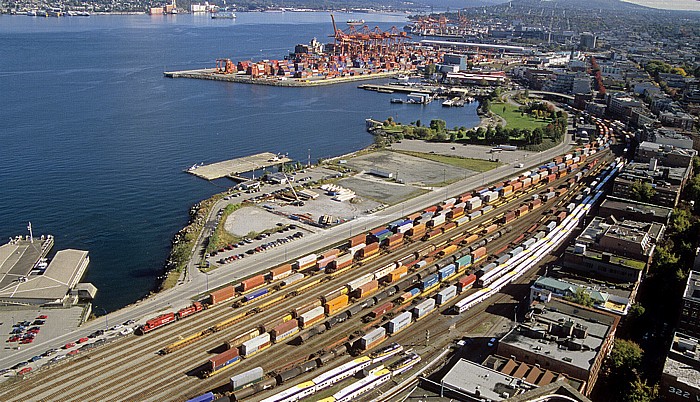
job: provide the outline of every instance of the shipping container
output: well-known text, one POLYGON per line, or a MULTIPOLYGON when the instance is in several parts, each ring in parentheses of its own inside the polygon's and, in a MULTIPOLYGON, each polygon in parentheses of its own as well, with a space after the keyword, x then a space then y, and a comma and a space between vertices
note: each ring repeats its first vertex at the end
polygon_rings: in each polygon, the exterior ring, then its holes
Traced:
POLYGON ((353 237, 349 240, 349 244, 348 248, 353 247, 366 242, 366 236, 365 234, 361 234, 353 237))
POLYGON ((462 271, 463 270, 467 267, 471 265, 472 261, 472 257, 470 254, 466 254, 456 260, 456 264, 458 267, 458 271, 462 271))
POLYGON ((412 309, 413 315, 416 320, 418 320, 424 317, 429 313, 434 310, 435 306, 435 298, 429 298, 417 305, 412 309))
POLYGON ((299 324, 301 328, 307 328, 325 318, 325 309, 323 306, 319 306, 312 309, 304 313, 299 316, 299 324))
POLYGON ((291 264, 285 264, 281 266, 276 268, 275 268, 270 271, 270 280, 274 281, 277 280, 287 277, 293 273, 291 264))
POLYGON ((419 295, 421 291, 419 287, 415 287, 408 290, 403 294, 401 295, 400 300, 401 298, 401 303, 405 303, 411 300, 419 295))
POLYGON ((374 278, 374 274, 372 273, 368 273, 356 279, 351 281, 346 285, 348 289, 348 291, 352 292, 353 291, 359 287, 373 280, 374 278))
POLYGON ((358 251, 357 254, 358 258, 362 259, 366 259, 373 256, 377 255, 379 252, 379 243, 370 243, 363 248, 358 251))
POLYGON ((262 288, 264 289, 260 289, 253 291, 245 296, 244 299, 245 302, 248 302, 260 297, 264 296, 268 294, 268 289, 266 288, 262 288))
POLYGON ((211 373, 238 362, 240 358, 238 349, 234 348, 225 351, 209 359, 207 367, 207 370, 211 373))
POLYGON ((298 270, 310 268, 315 266, 318 259, 318 256, 315 254, 311 254, 305 256, 301 258, 296 261, 296 265, 298 270))
POLYGON ((241 333, 231 338, 225 342, 225 349, 231 349, 236 348, 244 342, 259 336, 261 332, 259 328, 252 328, 241 333))
POLYGON ((349 299, 348 295, 341 295, 337 297, 326 302, 324 306, 324 310, 326 315, 332 315, 344 308, 348 305, 349 299))
POLYGON ((244 292, 262 285, 265 283, 265 279, 263 275, 257 275, 253 277, 252 277, 241 282, 241 283, 240 287, 242 292, 244 292))
POLYGON ((457 288, 459 292, 463 292, 468 289, 469 289, 473 286, 477 279, 476 275, 472 274, 468 275, 467 275, 460 278, 457 284, 457 288))
POLYGON ((486 247, 479 247, 472 252, 472 263, 476 262, 482 258, 486 255, 486 247))
POLYGON ((438 270, 438 274, 440 282, 445 280, 451 276, 456 272, 456 265, 454 264, 450 264, 438 270))
POLYGON ((439 282, 439 278, 437 274, 430 274, 432 275, 428 275, 425 279, 423 279, 420 286, 422 291, 424 291, 438 284, 439 282))
POLYGON ((387 332, 392 335, 398 333, 409 326, 412 322, 412 314, 409 312, 403 312, 391 320, 387 324, 387 332))
POLYGON ((294 335, 299 332, 299 328, 297 320, 289 320, 274 327, 270 332, 271 337, 273 342, 277 343, 294 335))
POLYGON ((228 285, 216 291, 210 293, 210 305, 214 305, 223 301, 230 299, 235 296, 235 290, 233 285, 228 285))
POLYGON ((296 273, 289 276, 282 280, 281 285, 284 286, 288 286, 301 280, 304 278, 304 275, 300 273, 296 273))
POLYGON ((455 220, 454 219, 454 223, 458 226, 456 227, 461 227, 469 222, 471 218, 468 216, 463 216, 455 220))
POLYGON ((497 224, 493 224, 491 225, 490 225, 481 231, 482 235, 489 234, 497 230, 498 229, 498 225, 497 224))
POLYGON ((391 272, 396 269, 398 263, 394 262, 387 265, 375 271, 374 270, 373 276, 374 274, 374 279, 379 280, 380 280, 386 276, 391 272))
POLYGON ((369 282, 358 287, 354 292, 356 298, 363 298, 368 296, 373 293, 375 293, 378 289, 378 280, 373 280, 369 282))
POLYGON ((466 209, 470 212, 472 212, 482 206, 482 199, 478 197, 474 197, 469 199, 466 201, 466 209))
POLYGON ((379 317, 381 316, 392 309, 393 309, 394 305, 392 302, 387 302, 379 306, 374 308, 370 313, 370 317, 374 319, 379 317))
POLYGON ((408 269, 407 267, 402 265, 388 274, 388 282, 394 282, 407 275, 408 269))
POLYGON ((425 233, 427 229, 425 225, 426 224, 421 223, 421 224, 414 225, 413 227, 406 232, 406 235, 414 239, 418 237, 420 237, 425 233))
POLYGON ((318 268, 319 270, 323 270, 326 269, 329 264, 336 259, 336 255, 330 255, 330 256, 323 258, 317 262, 318 268))
POLYGON ((230 379, 233 392, 261 381, 264 375, 264 370, 260 367, 256 367, 240 374, 234 376, 230 379))
POLYGON ((340 250, 336 248, 325 251, 325 252, 322 253, 321 257, 318 258, 320 259, 327 258, 332 256, 336 256, 336 257, 340 254, 340 250))
POLYGON ((508 211, 504 214, 503 219, 503 223, 506 224, 507 224, 515 220, 516 219, 516 215, 515 211, 508 211))
POLYGON ((360 339, 360 345, 359 345, 362 350, 368 350, 382 342, 386 337, 386 331, 384 327, 380 327, 370 331, 360 339))
POLYGON ((437 305, 442 305, 456 296, 457 292, 457 287, 453 285, 452 285, 443 289, 439 292, 437 293, 436 297, 436 301, 437 305))
POLYGON ((296 308, 292 310, 292 313, 295 318, 300 318, 301 315, 316 308, 323 305, 321 304, 323 304, 320 299, 319 301, 317 298, 317 300, 296 308))
POLYGON ((437 227, 445 223, 446 219, 445 215, 437 215, 427 222, 426 226, 430 228, 433 227, 437 227))

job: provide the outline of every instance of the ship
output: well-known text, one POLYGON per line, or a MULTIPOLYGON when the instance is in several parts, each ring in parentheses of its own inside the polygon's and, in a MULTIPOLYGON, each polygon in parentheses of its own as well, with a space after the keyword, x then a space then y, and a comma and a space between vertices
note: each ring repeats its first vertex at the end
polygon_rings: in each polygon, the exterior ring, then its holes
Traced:
POLYGON ((358 20, 354 19, 350 19, 346 21, 347 25, 354 26, 364 25, 365 24, 365 20, 363 19, 358 20))
POLYGON ((236 18, 236 14, 232 12, 223 12, 219 11, 219 12, 212 13, 211 18, 216 19, 234 19, 236 18))

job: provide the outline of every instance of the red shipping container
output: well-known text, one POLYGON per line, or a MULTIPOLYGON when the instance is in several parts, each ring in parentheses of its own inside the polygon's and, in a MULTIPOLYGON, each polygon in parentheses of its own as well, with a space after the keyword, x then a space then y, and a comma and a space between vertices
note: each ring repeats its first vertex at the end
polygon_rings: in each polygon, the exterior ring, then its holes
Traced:
POLYGON ((376 318, 381 316, 392 309, 393 309, 394 305, 392 302, 387 302, 377 307, 370 312, 370 316, 373 318, 376 318))
POLYGON ((472 260, 474 261, 479 259, 485 256, 486 254, 486 247, 479 247, 479 248, 473 251, 472 254, 472 260))
POLYGON ((251 289, 262 285, 265 283, 265 279, 263 275, 258 275, 251 278, 245 280, 241 282, 241 291, 246 291, 251 289))
POLYGON ((270 271, 271 276, 271 280, 275 280, 284 278, 285 277, 290 275, 292 271, 292 267, 291 264, 286 264, 279 267, 275 268, 270 271))
POLYGON ((459 279, 457 286, 459 292, 463 292, 463 291, 472 287, 476 280, 476 275, 472 274, 470 274, 459 279))
POLYGON ((349 241, 349 246, 352 247, 353 247, 359 244, 365 243, 366 239, 366 235, 365 234, 361 234, 351 238, 349 241))
POLYGON ((340 252, 340 250, 338 249, 332 249, 327 251, 322 254, 323 258, 327 258, 331 256, 337 256, 340 252))
POLYGON ((278 325, 275 327, 270 331, 273 338, 277 338, 279 335, 284 334, 297 327, 298 327, 298 322, 295 320, 290 320, 278 325))
POLYGON ((209 359, 209 371, 215 371, 228 361, 240 355, 237 348, 233 348, 226 351, 209 359))
POLYGON ((403 233, 398 233, 393 235, 388 238, 388 243, 390 246, 403 242, 403 237, 404 237, 403 233))
POLYGON ((376 292, 378 288, 378 282, 377 280, 373 280, 363 285, 362 285, 355 290, 356 294, 357 297, 360 298, 365 297, 372 293, 376 292))

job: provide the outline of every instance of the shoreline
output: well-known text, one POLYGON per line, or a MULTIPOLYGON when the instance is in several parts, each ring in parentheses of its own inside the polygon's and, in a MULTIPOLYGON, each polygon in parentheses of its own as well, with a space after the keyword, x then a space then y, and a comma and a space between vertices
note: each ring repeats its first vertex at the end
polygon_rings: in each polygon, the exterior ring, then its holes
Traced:
POLYGON ((411 72, 401 70, 381 72, 344 77, 303 79, 299 78, 288 78, 284 80, 276 79, 256 78, 243 74, 217 74, 214 67, 209 69, 202 69, 175 71, 166 71, 162 74, 168 78, 183 78, 221 81, 245 84, 274 86, 285 87, 312 87, 379 79, 388 78, 402 74, 410 73, 411 72))

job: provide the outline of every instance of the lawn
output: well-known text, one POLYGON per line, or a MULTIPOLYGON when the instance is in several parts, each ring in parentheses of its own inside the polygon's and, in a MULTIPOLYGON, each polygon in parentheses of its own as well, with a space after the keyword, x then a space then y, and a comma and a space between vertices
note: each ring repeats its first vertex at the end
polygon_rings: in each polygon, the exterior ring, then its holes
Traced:
POLYGON ((493 113, 503 117, 507 123, 505 127, 519 129, 529 129, 531 130, 538 127, 542 127, 549 121, 547 120, 536 119, 526 114, 522 116, 517 106, 505 103, 491 103, 490 109, 493 113), (505 105, 505 113, 503 110, 505 105))
POLYGON ((410 151, 394 151, 400 153, 433 161, 440 163, 446 164, 461 168, 479 172, 485 172, 502 165, 500 162, 490 161, 480 159, 476 159, 459 157, 425 153, 410 151))

